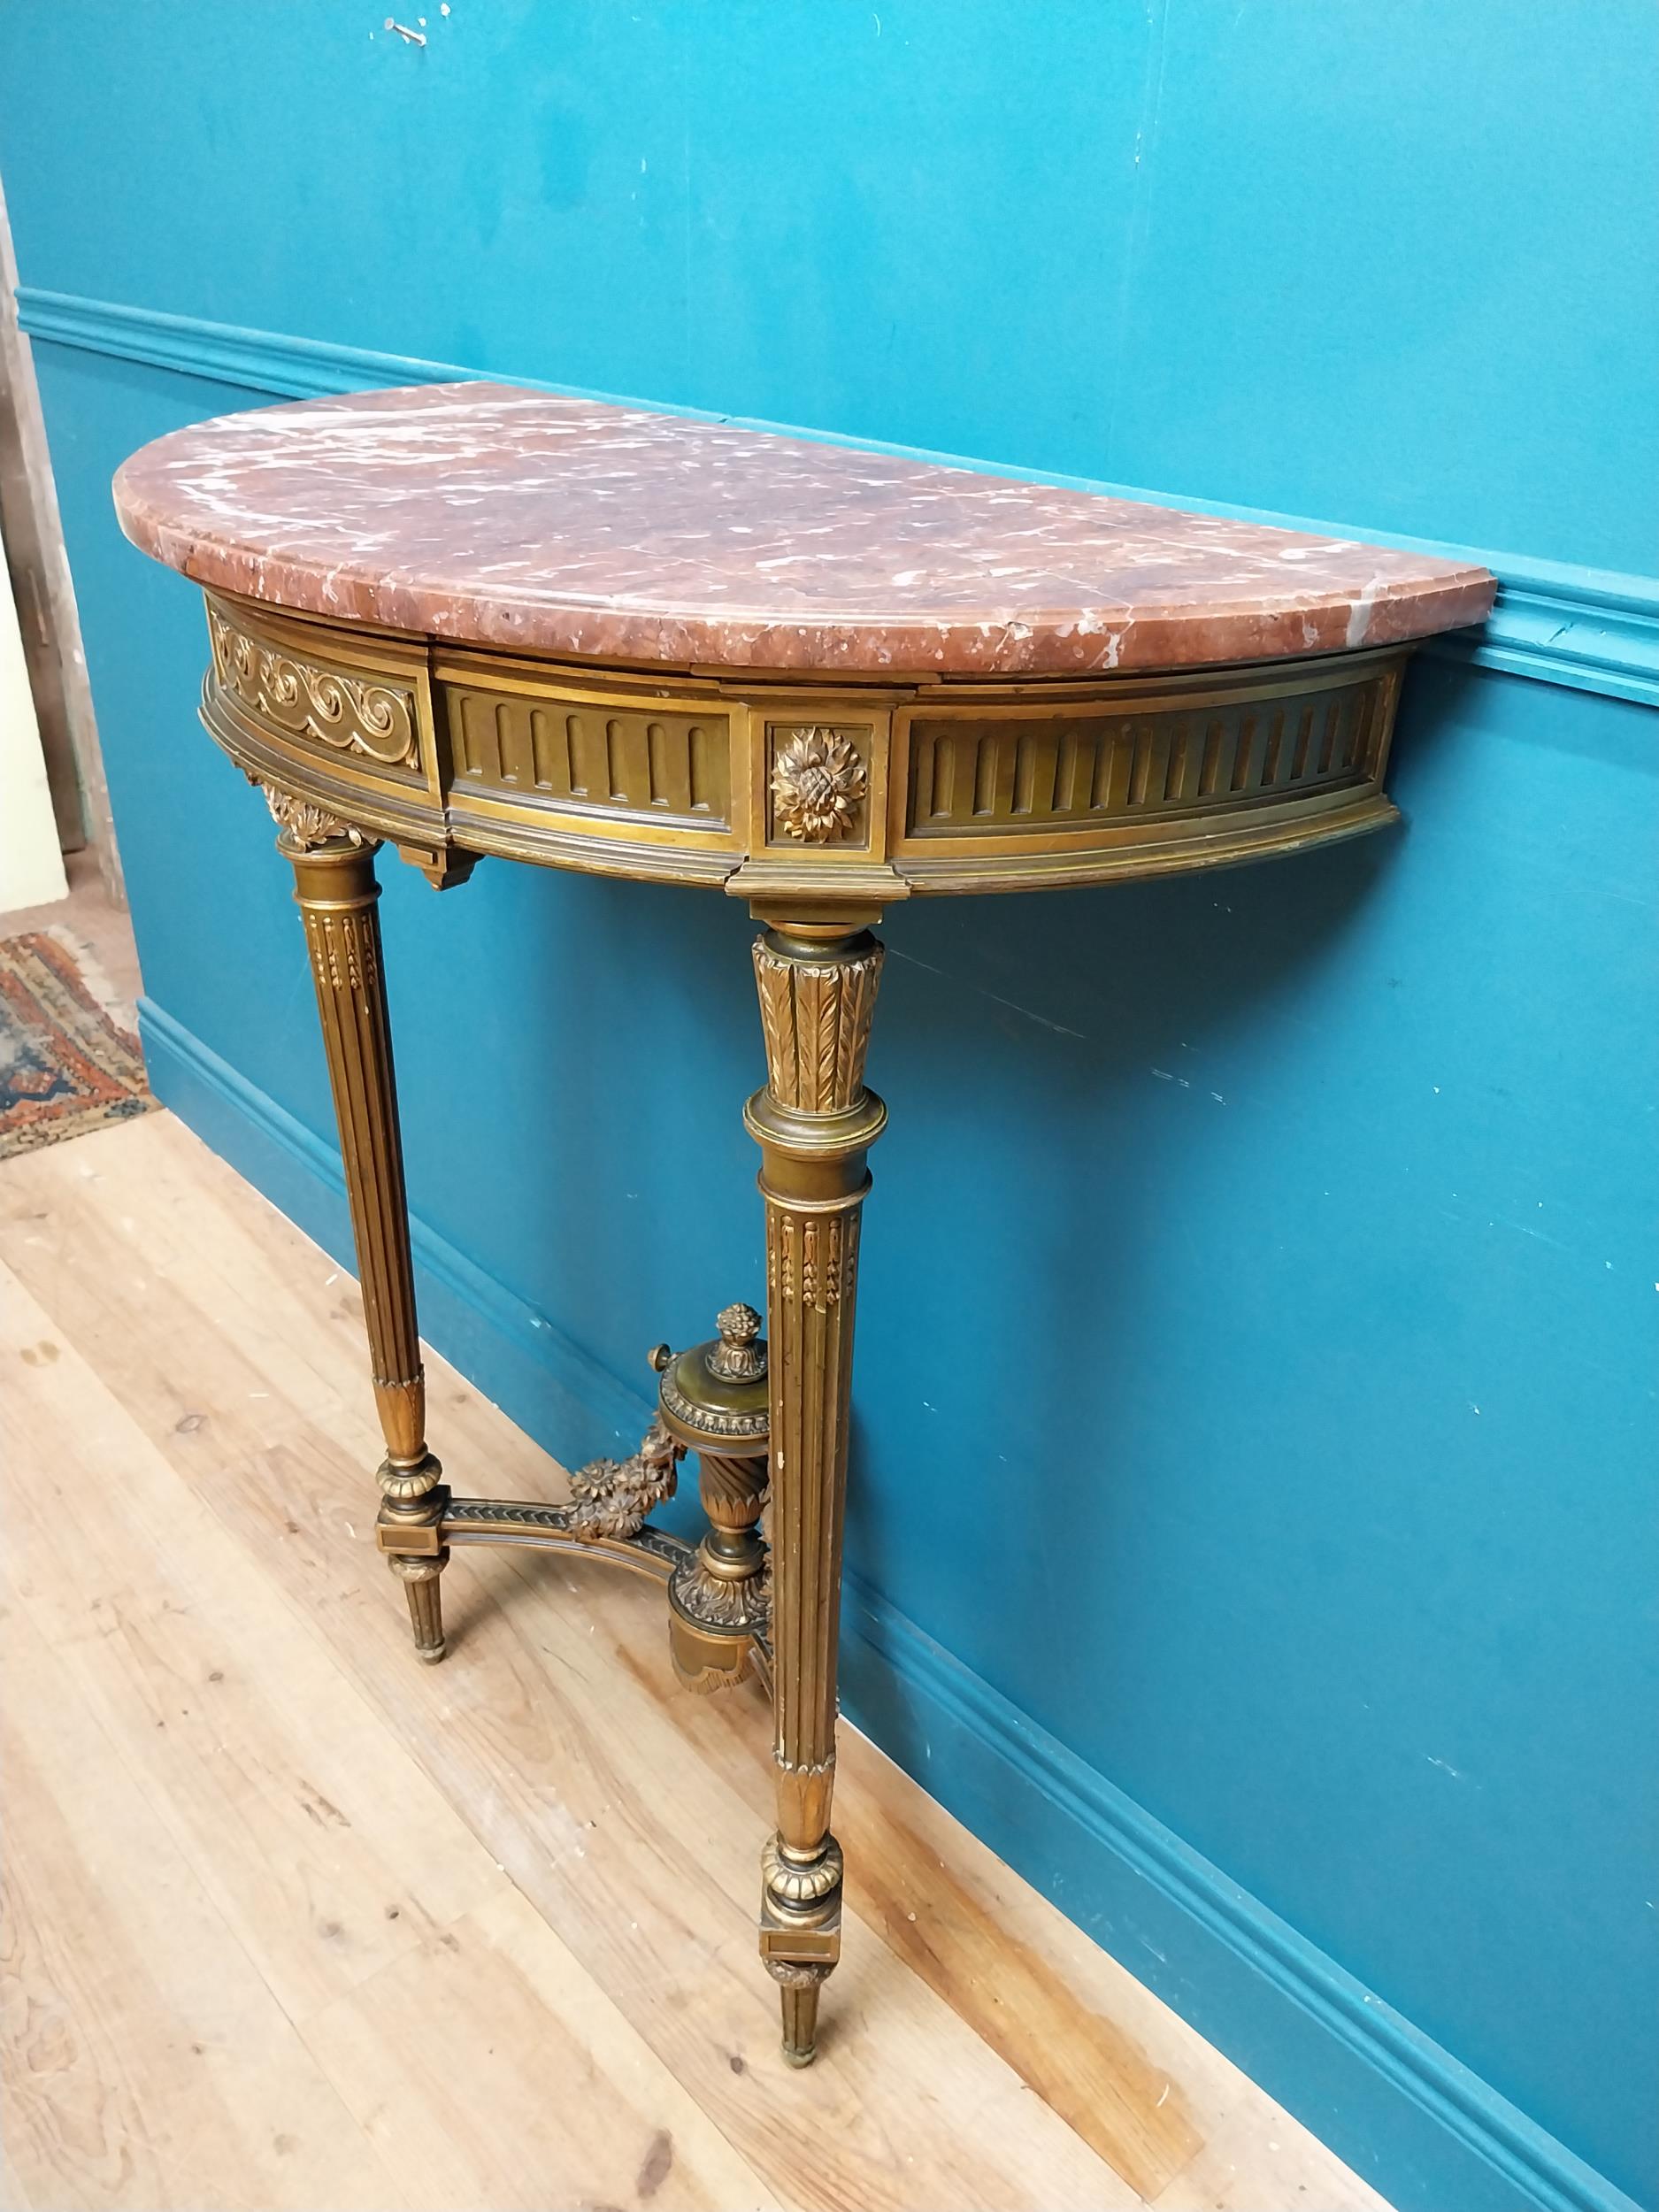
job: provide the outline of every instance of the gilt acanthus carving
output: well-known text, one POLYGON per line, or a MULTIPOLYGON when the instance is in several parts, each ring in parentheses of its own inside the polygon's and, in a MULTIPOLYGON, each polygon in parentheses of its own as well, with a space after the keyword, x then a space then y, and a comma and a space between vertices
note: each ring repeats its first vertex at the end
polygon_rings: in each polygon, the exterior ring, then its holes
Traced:
POLYGON ((849 835, 867 791, 867 773, 864 761, 848 738, 830 727, 812 726, 792 730, 780 739, 774 755, 772 784, 775 823, 782 833, 805 843, 826 843, 849 835))
POLYGON ((266 645, 235 628, 217 608, 210 607, 208 618, 215 678, 248 707, 289 733, 342 751, 358 751, 387 765, 415 765, 419 757, 412 697, 406 690, 330 671, 266 645))
POLYGON ((768 1955, 762 1961, 772 1980, 785 1989, 802 1991, 818 1989, 832 1970, 830 1964, 822 1962, 804 1963, 768 1955))
POLYGON ((260 785, 273 818, 293 843, 307 849, 340 838, 359 847, 366 841, 364 833, 311 802, 296 796, 271 785, 260 785))
POLYGON ((733 1630, 764 1632, 770 1617, 770 1581, 760 1575, 735 1579, 714 1575, 695 1555, 674 1574, 672 1586, 680 1609, 700 1624, 733 1630))

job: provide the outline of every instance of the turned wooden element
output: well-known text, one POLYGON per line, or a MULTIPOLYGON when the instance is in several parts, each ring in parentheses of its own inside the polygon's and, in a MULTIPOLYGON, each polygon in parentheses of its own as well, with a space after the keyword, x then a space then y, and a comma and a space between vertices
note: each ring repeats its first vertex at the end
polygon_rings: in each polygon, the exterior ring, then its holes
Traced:
POLYGON ((862 927, 792 920, 765 931, 754 953, 769 1072, 768 1087, 748 1102, 745 1124, 762 1147, 761 1187, 766 1207, 770 1361, 771 1518, 777 1832, 763 1853, 761 1955, 781 1992, 785 2058, 803 2065, 814 2055, 820 1988, 840 1956, 842 1860, 830 1825, 834 1768, 839 1610, 855 1300, 861 1208, 870 1183, 864 1155, 885 1125, 886 1109, 862 1080, 883 948, 862 927))
POLYGON ((311 806, 268 791, 273 814, 282 826, 278 849, 292 865, 304 926, 341 1144, 378 1410, 388 1451, 377 1475, 382 1496, 376 1538, 405 1591, 418 1657, 433 1663, 445 1655, 439 1577, 449 1556, 441 1532, 448 1496, 440 1463, 426 1446, 424 1380, 419 1348, 394 1066, 381 959, 374 843, 311 806))
POLYGON ((675 1440, 698 1457, 700 1497, 710 1525, 696 1549, 674 1573, 669 1586, 671 1654, 680 1680, 693 1691, 708 1692, 735 1686, 749 1673, 757 1638, 765 1635, 771 1603, 767 1551, 759 1526, 767 1493, 767 1347, 761 1336, 762 1317, 741 1302, 720 1311, 716 1340, 675 1356, 664 1346, 651 1356, 659 1374, 659 1417, 675 1440))

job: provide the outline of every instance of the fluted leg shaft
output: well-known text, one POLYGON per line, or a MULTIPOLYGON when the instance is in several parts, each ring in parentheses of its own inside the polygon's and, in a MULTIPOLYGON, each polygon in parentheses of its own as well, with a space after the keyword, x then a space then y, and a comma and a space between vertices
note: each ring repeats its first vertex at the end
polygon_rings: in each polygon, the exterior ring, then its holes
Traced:
POLYGON ((303 913, 339 1132, 370 1348, 374 1390, 388 1453, 378 1471, 382 1497, 376 1537, 405 1590, 418 1656, 433 1663, 445 1655, 438 1578, 449 1555, 440 1539, 447 1495, 441 1465, 426 1447, 424 1381, 420 1359, 393 1058, 382 971, 373 843, 273 797, 273 810, 286 825, 278 847, 294 867, 296 901, 303 913))
POLYGON ((761 1145, 767 1223, 774 1708, 778 1827, 763 1856, 761 1955, 781 1991, 785 2057, 803 2065, 813 2056, 820 1987, 840 1956, 842 1857, 830 1828, 834 1766, 839 1612, 855 1299, 861 1208, 869 1186, 864 1154, 885 1124, 886 1107, 864 1087, 864 1067, 883 949, 866 931, 795 924, 766 931, 754 949, 770 1081, 746 1108, 746 1125, 761 1145))

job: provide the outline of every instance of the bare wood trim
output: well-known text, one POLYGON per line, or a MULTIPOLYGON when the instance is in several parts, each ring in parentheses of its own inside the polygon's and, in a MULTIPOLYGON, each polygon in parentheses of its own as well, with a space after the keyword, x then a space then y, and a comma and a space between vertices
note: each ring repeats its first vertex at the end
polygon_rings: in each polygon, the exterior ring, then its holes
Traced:
POLYGON ((59 843, 65 852, 90 846, 106 893, 115 904, 126 906, 124 887, 95 712, 81 639, 78 609, 67 557, 30 342, 18 325, 17 273, 4 194, 0 189, 0 537, 13 583, 29 683, 34 698, 59 843))

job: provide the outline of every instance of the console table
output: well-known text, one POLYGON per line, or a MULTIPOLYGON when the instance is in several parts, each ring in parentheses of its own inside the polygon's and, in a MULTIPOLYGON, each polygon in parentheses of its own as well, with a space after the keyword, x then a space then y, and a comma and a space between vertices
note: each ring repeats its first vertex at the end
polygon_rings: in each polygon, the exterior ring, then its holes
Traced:
POLYGON ((1395 816, 1382 787, 1402 672, 1414 640, 1485 616, 1495 587, 1486 571, 1442 560, 503 386, 466 384, 373 392, 228 416, 163 437, 119 472, 115 503, 129 539, 205 588, 209 654, 201 712, 210 733, 268 797, 303 918, 342 1142, 385 1454, 377 1539, 405 1590, 419 1657, 443 1657, 440 1580, 453 1544, 511 1540, 584 1550, 664 1582, 675 1663, 693 1686, 717 1686, 758 1663, 772 1683, 778 1825, 763 1855, 761 1954, 782 1995, 785 2056, 811 2058, 821 1986, 839 1956, 842 1857, 831 1832, 841 1540, 860 1216, 887 1110, 863 1079, 883 949, 869 931, 885 909, 915 896, 1088 885, 1274 856, 1380 827, 1395 816), (447 887, 487 856, 718 890, 749 902, 767 1078, 744 1110, 762 1156, 768 1316, 728 1308, 708 1345, 657 1355, 660 1410, 637 1455, 579 1469, 567 1508, 456 1496, 428 1446, 374 875, 383 842, 447 887), (710 1532, 695 1549, 650 1525, 687 1450, 697 1453, 710 1532))

